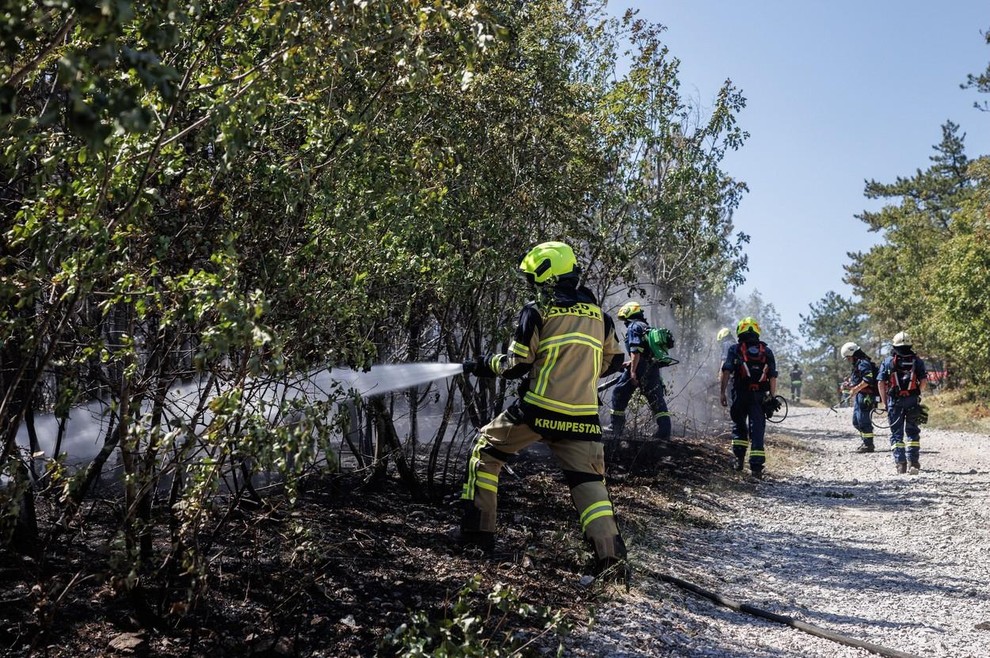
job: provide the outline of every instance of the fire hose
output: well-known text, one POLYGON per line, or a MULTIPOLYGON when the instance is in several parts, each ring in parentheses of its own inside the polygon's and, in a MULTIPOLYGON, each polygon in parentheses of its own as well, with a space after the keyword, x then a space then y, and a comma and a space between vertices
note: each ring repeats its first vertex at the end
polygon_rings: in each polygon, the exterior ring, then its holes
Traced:
POLYGON ((703 597, 728 608, 758 617, 802 631, 837 643, 856 648, 860 648, 887 658, 920 658, 919 656, 850 637, 783 615, 778 614, 727 598, 721 595, 674 576, 651 572, 654 576, 664 581, 703 597))

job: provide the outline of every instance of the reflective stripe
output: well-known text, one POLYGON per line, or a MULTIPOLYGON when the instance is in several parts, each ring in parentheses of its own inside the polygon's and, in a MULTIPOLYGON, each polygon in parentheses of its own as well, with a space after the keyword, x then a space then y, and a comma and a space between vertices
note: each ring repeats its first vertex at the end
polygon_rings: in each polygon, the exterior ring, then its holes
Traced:
POLYGON ((543 397, 548 388, 549 382, 558 360, 561 348, 570 345, 583 345, 591 348, 593 352, 591 363, 596 364, 596 371, 589 381, 589 389, 597 401, 597 387, 596 382, 603 351, 602 342, 598 339, 592 336, 578 332, 574 332, 555 336, 541 341, 538 347, 538 353, 546 353, 545 360, 538 377, 535 382, 532 391, 536 396, 543 400, 544 404, 534 403, 545 408, 573 414, 597 413, 597 402, 593 404, 576 406, 569 405, 543 397))
POLYGON ((479 471, 475 474, 477 475, 476 487, 482 489, 498 493, 497 492, 498 482, 498 476, 483 471, 479 471))
POLYGON ((607 516, 614 516, 611 502, 606 500, 595 503, 584 510, 581 515, 582 531, 586 531, 588 525, 595 520, 607 516))
POLYGON ((765 457, 765 451, 763 450, 751 450, 750 453, 750 457, 765 457))
POLYGON ((895 449, 902 449, 905 447, 905 443, 902 441, 897 441, 891 445, 895 449))
POLYGON ((748 447, 749 443, 749 439, 734 439, 733 438, 732 443, 733 446, 737 446, 748 447))
POLYGON ((905 444, 909 448, 919 448, 920 446, 920 440, 910 440, 905 444))
POLYGON ((474 500, 479 473, 478 469, 481 461, 480 454, 481 450, 488 445, 488 440, 481 436, 475 443, 471 455, 468 462, 467 477, 462 489, 461 500, 474 500))
POLYGON ((875 435, 872 433, 861 432, 861 437, 864 439, 873 439, 875 435))
POLYGON ((593 415, 598 413, 598 404, 577 405, 569 404, 541 396, 532 391, 528 391, 524 397, 525 401, 541 408, 569 415, 593 415))
POLYGON ((625 415, 625 410, 618 410, 612 409, 610 412, 612 416, 624 417, 626 414, 625 415))
POLYGON ((655 418, 668 417, 672 415, 669 411, 664 411, 666 412, 660 412, 655 415, 655 418))
POLYGON ((517 342, 513 340, 509 346, 509 351, 523 359, 527 359, 529 357, 530 353, 529 347, 527 345, 517 342))

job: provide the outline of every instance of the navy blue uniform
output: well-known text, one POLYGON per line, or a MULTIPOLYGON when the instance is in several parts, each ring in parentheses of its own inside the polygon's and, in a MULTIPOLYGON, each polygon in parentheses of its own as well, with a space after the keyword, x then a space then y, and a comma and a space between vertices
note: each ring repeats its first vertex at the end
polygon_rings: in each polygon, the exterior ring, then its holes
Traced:
MULTIPOLYGON (((625 340, 626 351, 631 355, 640 354, 636 371, 639 387, 654 416, 657 426, 654 436, 662 440, 669 439, 671 434, 671 422, 670 415, 664 395, 664 385, 660 370, 660 366, 654 358, 647 342, 646 335, 650 327, 644 320, 636 319, 628 322, 625 340)), ((624 429, 625 421, 625 412, 637 385, 632 379, 630 369, 626 369, 622 374, 612 393, 611 402, 611 425, 614 438, 620 438, 624 429)))
POLYGON ((894 348, 894 352, 881 363, 877 380, 886 387, 887 412, 890 425, 892 453, 895 463, 902 464, 909 461, 914 467, 919 463, 920 453, 920 428, 909 416, 908 411, 920 403, 921 386, 928 376, 924 361, 909 349, 894 348))
POLYGON ((766 418, 762 405, 765 396, 771 390, 770 381, 778 376, 773 351, 762 341, 740 342, 729 347, 721 370, 732 378, 729 412, 733 422, 732 447, 737 469, 741 469, 749 447, 749 466, 754 474, 762 472, 765 462, 765 439, 766 418))
POLYGON ((876 405, 877 387, 875 364, 867 358, 859 358, 854 361, 853 368, 849 381, 852 387, 866 382, 866 387, 857 392, 854 402, 853 425, 860 433, 864 448, 872 450, 874 446, 874 427, 872 421, 872 412, 876 405))

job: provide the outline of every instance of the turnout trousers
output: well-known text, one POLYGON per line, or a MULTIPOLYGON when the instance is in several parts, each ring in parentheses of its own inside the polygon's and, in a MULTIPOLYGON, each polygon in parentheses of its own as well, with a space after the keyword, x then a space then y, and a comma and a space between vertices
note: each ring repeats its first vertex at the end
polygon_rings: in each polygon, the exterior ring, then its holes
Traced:
POLYGON ((467 474, 461 498, 466 506, 461 531, 495 533, 499 476, 506 462, 528 446, 543 440, 554 454, 563 471, 585 537, 593 547, 598 561, 625 560, 626 552, 615 520, 613 508, 605 483, 604 447, 600 440, 555 439, 546 440, 525 422, 515 422, 510 410, 502 413, 481 429, 468 461, 467 474))
POLYGON ((752 471, 761 472, 765 464, 765 452, 764 443, 766 424, 766 418, 762 406, 762 392, 758 391, 739 390, 734 388, 729 410, 730 417, 733 422, 732 439, 732 449, 737 465, 742 465, 749 447, 749 464, 752 471))
POLYGON ((888 398, 888 417, 890 424, 890 440, 892 453, 894 461, 898 463, 908 462, 918 463, 920 459, 920 427, 907 418, 907 410, 918 404, 920 399, 918 395, 908 395, 910 396, 888 398))
POLYGON ((874 445, 874 428, 871 415, 875 404, 875 397, 871 394, 858 393, 855 398, 852 423, 855 429, 859 431, 864 446, 868 446, 872 448, 874 445))

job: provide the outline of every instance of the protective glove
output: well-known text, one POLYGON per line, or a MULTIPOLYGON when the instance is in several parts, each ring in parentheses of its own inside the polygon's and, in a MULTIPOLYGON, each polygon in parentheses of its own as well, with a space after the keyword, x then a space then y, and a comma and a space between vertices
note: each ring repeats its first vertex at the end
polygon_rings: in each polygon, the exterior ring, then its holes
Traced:
POLYGON ((494 359, 494 355, 484 355, 478 359, 466 361, 462 364, 463 366, 465 375, 473 375, 479 378, 492 378, 497 376, 497 373, 492 369, 491 365, 494 359))
POLYGON ((778 411, 779 411, 782 405, 780 401, 775 397, 768 397, 763 401, 762 407, 764 414, 768 420, 778 411))
POLYGON ((866 411, 870 411, 876 406, 876 402, 874 397, 870 395, 865 395, 862 399, 860 404, 862 409, 866 411))

